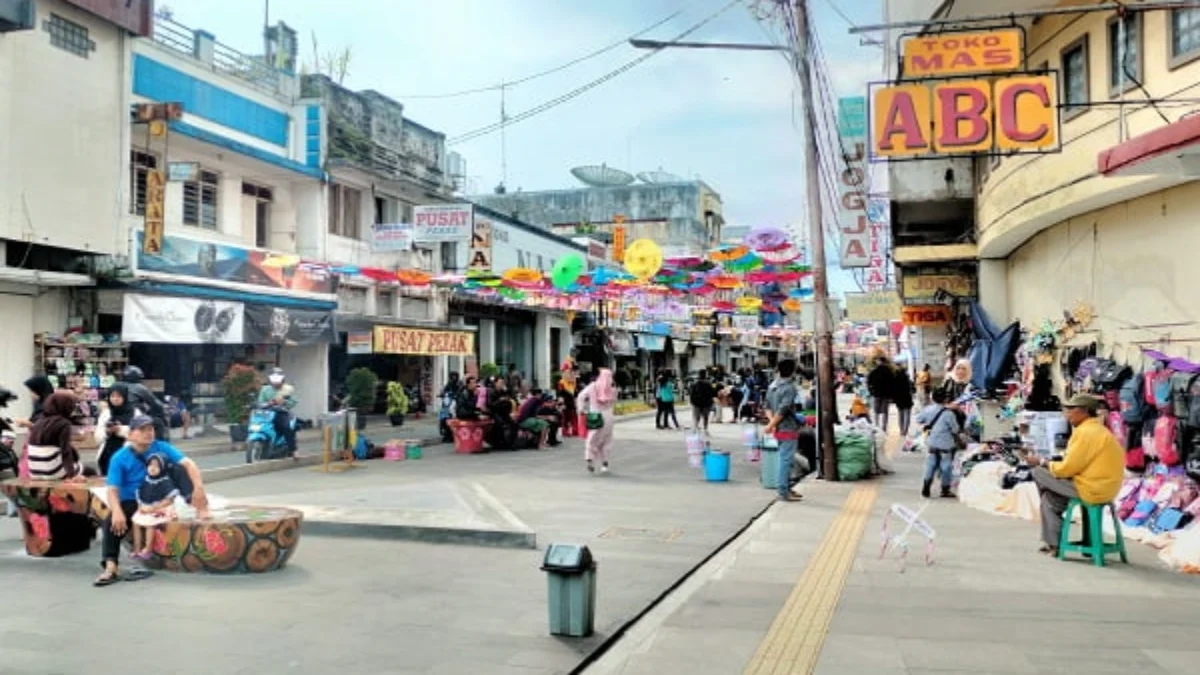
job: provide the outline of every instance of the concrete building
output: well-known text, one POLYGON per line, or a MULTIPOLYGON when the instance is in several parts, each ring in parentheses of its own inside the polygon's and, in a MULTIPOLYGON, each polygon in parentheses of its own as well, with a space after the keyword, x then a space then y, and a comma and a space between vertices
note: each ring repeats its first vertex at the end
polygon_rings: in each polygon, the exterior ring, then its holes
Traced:
MULTIPOLYGON (((92 286, 95 255, 125 252, 127 239, 121 227, 124 211, 123 178, 128 172, 128 126, 132 45, 136 37, 151 34, 152 1, 145 0, 116 3, 93 0, 42 0, 40 2, 0 2, 0 170, 0 317, 0 341, 5 347, 5 357, 0 363, 0 384, 16 389, 36 369, 34 335, 47 332, 61 334, 72 326, 84 327, 84 309, 71 289, 92 286)), ((16 414, 25 415, 25 402, 16 414)))
MULTIPOLYGON (((1122 18, 1112 11, 1046 16, 1025 23, 1025 67, 1058 71, 1061 109, 1061 153, 975 158, 972 173, 960 159, 943 167, 922 162, 892 163, 894 197, 897 183, 914 188, 908 194, 938 192, 943 213, 924 230, 924 239, 906 242, 903 229, 919 219, 898 220, 896 259, 904 264, 978 265, 977 276, 964 286, 977 291, 982 305, 1000 324, 1014 319, 1031 328, 1084 304, 1096 317, 1087 333, 1076 336, 1073 343, 1098 341, 1102 353, 1140 366, 1139 347, 1156 347, 1177 356, 1200 356, 1200 300, 1194 293, 1192 249, 1200 241, 1193 210, 1200 202, 1200 118, 1194 93, 1200 81, 1200 8, 1142 10, 1131 2, 1122 18), (938 182, 937 172, 955 179, 938 182)), ((1043 8, 1047 2, 964 0, 931 7, 925 17, 950 18, 1043 8)))
POLYGON ((720 195, 701 180, 674 183, 637 184, 614 187, 589 187, 573 189, 476 195, 471 200, 507 215, 542 227, 564 236, 592 233, 611 235, 616 220, 623 220, 627 241, 643 238, 653 239, 662 247, 665 255, 699 255, 721 241, 724 222, 720 195))

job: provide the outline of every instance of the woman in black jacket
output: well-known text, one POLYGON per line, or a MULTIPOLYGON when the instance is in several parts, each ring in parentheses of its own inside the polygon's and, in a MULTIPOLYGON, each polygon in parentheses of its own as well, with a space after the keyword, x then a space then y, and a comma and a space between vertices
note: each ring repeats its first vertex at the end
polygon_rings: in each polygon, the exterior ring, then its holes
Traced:
POLYGON ((894 391, 894 368, 886 356, 879 356, 874 367, 867 376, 867 387, 872 400, 875 424, 880 429, 887 432, 889 409, 894 391))

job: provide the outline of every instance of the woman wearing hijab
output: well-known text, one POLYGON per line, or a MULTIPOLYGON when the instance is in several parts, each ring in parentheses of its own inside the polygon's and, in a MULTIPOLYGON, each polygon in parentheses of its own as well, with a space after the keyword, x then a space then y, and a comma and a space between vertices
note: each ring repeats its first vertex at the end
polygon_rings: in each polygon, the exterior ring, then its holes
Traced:
POLYGON ((609 461, 613 438, 614 408, 617 398, 617 394, 611 369, 601 368, 596 380, 585 388, 577 398, 579 409, 585 413, 598 413, 603 421, 601 428, 589 429, 586 441, 585 454, 586 465, 589 472, 595 472, 595 462, 601 462, 600 473, 607 473, 609 469, 609 461))
POLYGON ((129 399, 129 389, 127 383, 117 382, 108 391, 106 407, 100 414, 93 433, 99 447, 97 463, 100 474, 106 477, 110 458, 125 444, 128 433, 128 426, 135 410, 129 399))
POLYGON ((578 428, 577 422, 576 397, 578 378, 573 361, 569 358, 562 363, 560 379, 557 388, 559 397, 562 403, 562 421, 561 425, 563 436, 576 436, 578 428))
POLYGON ((46 376, 37 375, 25 380, 24 385, 30 393, 33 407, 29 418, 14 420, 15 425, 26 428, 32 427, 41 417, 44 403, 54 392, 54 386, 46 376))
POLYGON ((953 368, 947 375, 943 383, 941 388, 949 394, 948 400, 952 403, 965 394, 970 390, 973 371, 970 361, 966 359, 960 359, 955 364, 953 368))
POLYGON ((76 411, 78 402, 74 395, 65 392, 52 394, 43 401, 41 415, 32 426, 26 448, 26 475, 22 476, 36 480, 57 480, 73 478, 82 474, 82 467, 79 456, 71 441, 72 418, 76 411))

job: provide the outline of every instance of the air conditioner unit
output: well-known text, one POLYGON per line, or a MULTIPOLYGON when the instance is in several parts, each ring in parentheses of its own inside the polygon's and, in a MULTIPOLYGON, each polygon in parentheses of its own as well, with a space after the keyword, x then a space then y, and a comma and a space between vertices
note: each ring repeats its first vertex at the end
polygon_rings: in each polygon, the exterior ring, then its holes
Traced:
POLYGON ((0 0, 0 33, 10 32, 33 29, 36 23, 36 0, 0 0))

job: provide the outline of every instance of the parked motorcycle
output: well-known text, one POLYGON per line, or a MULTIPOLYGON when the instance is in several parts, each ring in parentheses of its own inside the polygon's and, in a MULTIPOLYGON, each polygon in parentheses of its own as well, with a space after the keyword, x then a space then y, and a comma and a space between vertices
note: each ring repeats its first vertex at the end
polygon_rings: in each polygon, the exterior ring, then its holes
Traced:
MULTIPOLYGON (((275 421, 276 415, 287 414, 286 409, 274 406, 261 406, 254 409, 251 414, 248 426, 248 434, 246 444, 246 464, 258 461, 284 458, 289 455, 286 438, 276 432, 275 421)), ((293 431, 296 427, 296 419, 293 415, 289 420, 289 424, 293 431)))

